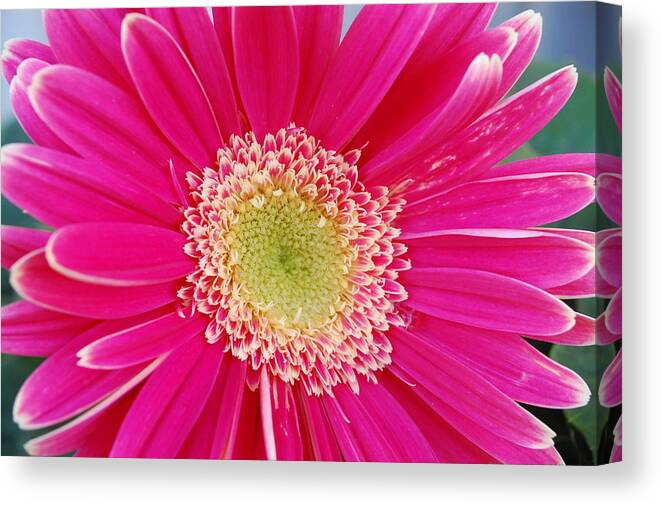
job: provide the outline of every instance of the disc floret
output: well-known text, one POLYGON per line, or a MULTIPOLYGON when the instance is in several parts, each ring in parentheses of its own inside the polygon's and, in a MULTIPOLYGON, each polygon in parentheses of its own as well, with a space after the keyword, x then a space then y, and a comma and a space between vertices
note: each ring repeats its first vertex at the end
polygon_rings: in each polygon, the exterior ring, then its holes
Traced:
POLYGON ((188 238, 186 252, 197 260, 197 268, 179 292, 183 310, 198 311, 211 317, 205 333, 209 342, 222 342, 237 359, 248 360, 252 371, 259 372, 263 367, 287 383, 300 380, 311 395, 331 392, 334 385, 343 381, 356 388, 356 373, 374 380, 374 373, 389 364, 391 345, 384 333, 390 324, 403 324, 395 305, 407 295, 397 280, 398 272, 410 267, 402 244, 395 242, 400 230, 391 225, 405 201, 390 197, 387 187, 376 187, 367 192, 358 178, 356 163, 361 153, 356 150, 343 155, 325 149, 301 128, 291 128, 269 135, 260 144, 251 132, 242 137, 233 136, 218 154, 218 166, 206 168, 200 174, 188 173, 192 205, 186 209, 183 230, 188 238))

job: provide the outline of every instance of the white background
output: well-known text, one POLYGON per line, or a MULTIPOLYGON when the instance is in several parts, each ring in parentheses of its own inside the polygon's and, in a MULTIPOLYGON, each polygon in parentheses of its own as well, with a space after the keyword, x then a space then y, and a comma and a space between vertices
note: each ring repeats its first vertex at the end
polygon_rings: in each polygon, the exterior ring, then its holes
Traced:
MULTIPOLYGON (((625 463, 601 467, 514 467, 433 465, 355 464, 120 460, 89 460, 4 457, 0 461, 0 497, 7 503, 129 504, 144 503, 148 505, 217 503, 304 504, 393 503, 408 505, 420 503, 473 504, 524 504, 661 503, 661 379, 661 301, 659 296, 661 191, 661 130, 659 123, 661 116, 661 26, 661 3, 656 0, 623 0, 624 59, 625 187, 625 342, 625 463)), ((2 8, 65 7, 199 4, 205 1, 146 0, 44 1, 0 1, 2 8)))

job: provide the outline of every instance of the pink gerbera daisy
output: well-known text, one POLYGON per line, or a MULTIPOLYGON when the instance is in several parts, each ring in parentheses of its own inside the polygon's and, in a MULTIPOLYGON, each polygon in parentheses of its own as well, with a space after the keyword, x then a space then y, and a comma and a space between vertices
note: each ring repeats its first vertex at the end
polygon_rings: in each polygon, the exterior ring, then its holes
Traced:
POLYGON ((567 154, 498 165, 552 119, 572 94, 577 78, 574 67, 563 68, 511 97, 504 98, 534 56, 541 34, 541 16, 529 11, 488 30, 493 4, 366 5, 340 42, 343 7, 214 8, 213 22, 204 8, 47 11, 44 19, 50 46, 24 40, 10 41, 3 56, 15 114, 37 145, 9 145, 2 151, 3 191, 10 200, 54 230, 3 228, 3 261, 22 300, 3 309, 3 352, 48 357, 24 384, 15 401, 14 419, 26 430, 66 423, 26 444, 31 454, 128 457, 242 458, 372 461, 562 463, 553 445, 553 432, 518 403, 563 409, 584 405, 591 394, 581 377, 535 350, 523 337, 570 345, 594 344, 594 320, 575 312, 559 298, 593 296, 595 287, 585 280, 594 266, 593 233, 537 227, 569 216, 594 201, 594 154, 567 154))
MULTIPOLYGON (((598 317, 596 336, 598 343, 604 345, 612 344, 622 338, 622 176, 621 158, 608 157, 614 161, 605 165, 598 165, 597 190, 597 200, 600 206, 609 219, 620 227, 597 231, 597 252, 598 292, 600 296, 611 298, 604 313, 598 317)), ((600 402, 603 406, 612 407, 622 404, 622 349, 620 349, 602 377, 598 393, 600 402)), ((614 121, 621 132, 622 126, 622 88, 620 82, 610 68, 606 67, 604 75, 605 91, 614 121)), ((622 460, 622 420, 620 416, 614 431, 614 444, 610 458, 611 462, 622 460)))

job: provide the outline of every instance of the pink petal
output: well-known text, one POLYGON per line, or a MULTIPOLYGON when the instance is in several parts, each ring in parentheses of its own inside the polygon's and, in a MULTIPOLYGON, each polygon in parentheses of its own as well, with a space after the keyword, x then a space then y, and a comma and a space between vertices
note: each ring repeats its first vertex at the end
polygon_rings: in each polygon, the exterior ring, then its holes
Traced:
POLYGON ((611 155, 588 153, 568 153, 536 157, 536 158, 520 160, 492 167, 490 174, 495 177, 540 173, 563 172, 580 172, 595 177, 597 173, 612 172, 621 172, 621 158, 611 155))
POLYGON ((437 319, 418 313, 408 330, 440 351, 447 354, 476 372, 512 399, 528 404, 553 408, 575 408, 587 404, 590 397, 590 390, 582 378, 572 371, 548 358, 519 336, 506 333, 473 328, 437 319))
MULTIPOLYGON (((496 54, 490 58, 481 52, 469 65, 460 81, 453 88, 453 94, 445 99, 439 101, 439 89, 433 88, 430 99, 419 98, 416 102, 422 106, 415 110, 410 101, 411 90, 408 90, 400 97, 404 103, 391 105, 386 98, 370 120, 365 130, 374 124, 375 132, 363 131, 357 138, 356 145, 361 145, 361 134, 367 144, 364 155, 367 161, 361 168, 366 180, 378 178, 381 170, 397 164, 405 164, 425 149, 431 139, 441 138, 476 119, 495 98, 499 87, 502 75, 502 65, 500 57, 496 54), (398 121, 386 121, 386 116, 398 116, 398 121)), ((447 69, 443 69, 441 80, 446 83, 451 76, 447 76, 447 69)), ((429 82, 427 72, 422 79, 429 82)), ((416 89, 416 95, 420 96, 422 90, 416 89)), ((458 69, 463 69, 464 65, 458 65, 458 69)), ((387 97, 395 97, 394 92, 387 97)))
POLYGON ((53 150, 27 144, 13 144, 2 147, 2 191, 8 199, 27 212, 46 224, 57 227, 73 223, 118 221, 162 225, 177 228, 181 222, 181 213, 169 204, 130 179, 99 163, 91 162, 53 150))
POLYGON ((620 349, 615 357, 603 374, 599 387, 599 400, 602 405, 606 407, 613 407, 622 404, 622 350, 620 349))
POLYGON ((305 420, 306 427, 310 437, 314 459, 317 461, 342 461, 342 454, 338 445, 332 426, 324 408, 323 401, 318 397, 309 395, 299 388, 300 409, 305 420))
POLYGON ((220 397, 222 398, 216 418, 216 429, 212 446, 212 457, 232 457, 239 429, 239 419, 243 402, 243 396, 246 391, 246 362, 234 359, 228 359, 221 368, 219 379, 219 384, 221 388, 220 397))
POLYGON ((438 462, 435 452, 422 432, 410 415, 384 385, 364 381, 360 386, 360 393, 358 397, 374 419, 378 421, 387 438, 392 441, 394 448, 400 455, 397 461, 422 462, 438 462))
POLYGON ((276 379, 272 383, 271 393, 272 397, 272 405, 273 409, 272 414, 275 448, 278 460, 293 461, 298 461, 303 459, 303 433, 299 424, 299 415, 296 404, 292 387, 288 384, 276 379))
POLYGON ((408 256, 416 267, 454 267, 488 271, 511 277, 542 288, 565 284, 580 277, 589 271, 594 264, 594 248, 576 239, 543 232, 500 229, 467 229, 465 230, 437 230, 421 233, 407 233, 400 237, 408 247, 408 256))
POLYGON ((388 334, 393 343, 392 363, 393 373, 400 369, 416 385, 415 390, 420 387, 425 389, 442 402, 493 434, 523 447, 540 449, 552 446, 553 431, 478 374, 449 355, 433 347, 414 333, 398 328, 392 328, 388 334))
POLYGON ((6 41, 0 58, 2 65, 3 75, 9 84, 17 73, 17 69, 24 60, 31 58, 37 59, 49 64, 55 63, 56 59, 52 51, 49 46, 35 40, 27 39, 12 38, 6 41))
POLYGON ((38 114, 54 132, 76 151, 89 160, 103 164, 125 176, 137 180, 152 191, 172 201, 178 201, 170 174, 168 162, 172 160, 176 168, 186 171, 190 166, 163 138, 154 126, 140 102, 117 87, 91 73, 65 65, 52 65, 36 74, 29 89, 29 97, 38 114))
POLYGON ((275 133, 278 129, 288 126, 294 106, 299 76, 299 51, 293 7, 277 7, 237 7, 232 10, 232 30, 237 84, 248 119, 258 139, 262 139, 268 133, 275 133))
POLYGON ((516 45, 514 49, 504 62, 503 80, 501 84, 500 92, 500 96, 505 95, 518 80, 530 63, 537 50, 541 39, 542 31, 542 19, 541 15, 531 10, 527 10, 506 21, 498 26, 511 28, 515 30, 518 36, 516 45))
POLYGON ((588 230, 570 229, 550 227, 538 227, 533 229, 537 231, 559 235, 581 241, 593 247, 595 246, 597 233, 588 230))
POLYGON ((306 125, 309 120, 320 86, 330 62, 336 52, 339 45, 342 28, 343 13, 344 7, 336 4, 327 6, 293 6, 300 53, 300 74, 294 111, 292 117, 295 123, 299 125, 306 125))
POLYGON ((216 153, 222 142, 216 119, 201 83, 186 56, 173 38, 162 26, 152 19, 140 14, 128 14, 122 23, 122 50, 134 83, 147 110, 164 135, 199 169, 216 161, 216 153))
POLYGON ((590 298, 603 293, 603 288, 600 290, 596 280, 596 268, 593 268, 583 276, 564 285, 548 288, 547 291, 557 297, 563 299, 579 299, 590 298))
POLYGON ((117 433, 124 415, 125 411, 116 415, 107 421, 99 423, 99 425, 92 435, 87 437, 80 445, 72 456, 79 458, 108 458, 117 433))
MULTIPOLYGON (((431 64, 423 68, 407 65, 377 109, 353 142, 358 148, 366 143, 365 156, 368 160, 373 156, 383 158, 379 151, 395 142, 400 145, 404 136, 408 138, 413 128, 418 130, 429 121, 429 116, 441 116, 435 121, 440 122, 444 119, 451 122, 451 126, 439 130, 437 136, 407 139, 413 151, 407 156, 412 157, 438 138, 446 138, 455 127, 465 125, 476 119, 500 97, 498 93, 502 76, 502 63, 516 43, 516 32, 508 28, 497 28, 477 35, 461 43, 446 54, 439 57, 431 64), (471 94, 476 96, 472 98, 469 110, 463 110, 456 102, 462 99, 466 101, 471 94), (488 67, 481 69, 475 63, 496 60, 498 64, 492 69, 488 67), (398 121, 392 121, 392 117, 397 117, 398 121)), ((370 172, 383 163, 375 161, 368 165, 370 172)), ((393 160, 387 166, 397 162, 393 160)))
POLYGON ((467 128, 448 138, 442 138, 430 144, 426 150, 410 162, 406 171, 399 167, 391 167, 388 172, 381 174, 381 181, 389 183, 411 177, 417 182, 407 191, 411 200, 418 199, 438 191, 478 177, 530 139, 540 130, 559 112, 571 95, 578 80, 575 67, 568 67, 551 74, 498 104, 467 128))
POLYGON ((608 345, 613 343, 621 339, 622 335, 619 333, 611 333, 608 329, 605 322, 606 313, 601 313, 596 320, 596 342, 600 345, 608 345))
POLYGON ((333 430, 344 461, 355 462, 373 461, 378 462, 392 462, 396 461, 393 451, 381 432, 371 419, 367 417, 359 402, 354 401, 348 396, 343 408, 337 399, 324 395, 321 399, 333 430), (348 417, 350 416, 357 421, 352 422, 348 417))
POLYGON ((622 334, 622 289, 619 289, 609 303, 605 313, 605 324, 608 331, 614 334, 622 334))
POLYGON ((620 174, 608 173, 601 173, 597 178, 596 183, 597 187, 596 192, 597 201, 607 217, 618 225, 622 225, 622 178, 620 174))
POLYGON ((621 415, 614 429, 614 442, 610 457, 610 463, 622 461, 622 423, 622 417, 621 415))
POLYGON ((436 5, 368 5, 363 7, 344 38, 327 71, 309 125, 310 132, 322 140, 327 149, 340 149, 347 144, 374 111, 393 83, 418 44, 436 9, 436 5))
POLYGON ((131 81, 121 53, 120 42, 120 30, 122 19, 131 10, 125 9, 62 9, 62 10, 44 10, 44 25, 51 47, 57 58, 58 62, 72 65, 93 73, 111 82, 128 90, 132 90, 131 81))
POLYGON ((546 292, 517 280, 488 272, 466 269, 433 267, 435 268, 415 268, 401 273, 399 280, 406 286, 409 297, 404 303, 411 308, 439 318, 477 327, 533 335, 552 335, 565 332, 575 325, 575 313, 566 305, 546 292))
POLYGON ((140 224, 122 223, 85 223, 66 226, 57 230, 50 239, 46 248, 47 258, 51 267, 62 274, 77 280, 110 286, 132 286, 156 284, 184 278, 195 269, 195 262, 183 251, 187 239, 183 234, 160 227, 140 224), (79 244, 87 244, 82 249, 79 244))
POLYGON ((19 123, 23 129, 35 144, 55 149, 66 152, 72 152, 70 148, 56 135, 36 113, 28 95, 28 89, 32 82, 33 76, 40 70, 49 66, 44 61, 31 58, 27 58, 18 67, 16 76, 12 81, 10 85, 10 99, 11 107, 19 123))
POLYGON ((202 338, 194 338, 169 355, 151 375, 141 390, 125 418, 113 446, 110 457, 127 457, 172 458, 177 454, 201 413, 215 382, 224 353, 220 346, 210 345, 202 338))
POLYGON ((89 414, 93 411, 97 411, 98 405, 64 425, 41 436, 30 440, 24 446, 28 454, 35 456, 61 456, 76 450, 75 456, 86 457, 107 457, 108 451, 104 450, 108 443, 108 439, 112 440, 134 396, 133 394, 126 394, 118 401, 91 416, 89 414))
POLYGON ((534 339, 563 345, 580 346, 586 346, 595 345, 597 333, 595 319, 580 313, 576 313, 576 323, 571 329, 559 334, 547 336, 535 336, 534 339))
POLYGON ((614 443, 621 446, 622 444, 623 438, 623 434, 622 417, 621 415, 615 426, 613 431, 614 439, 614 443))
POLYGON ((4 268, 9 269, 19 259, 26 254, 36 249, 44 248, 51 234, 50 232, 45 230, 7 225, 2 225, 1 232, 1 241, 2 245, 1 254, 2 259, 1 263, 4 268))
POLYGON ((140 318, 127 319, 100 323, 74 338, 43 362, 22 385, 16 397, 14 407, 14 419, 22 429, 34 429, 54 424, 65 420, 85 410, 108 396, 136 376, 144 367, 136 366, 113 371, 104 371, 87 369, 77 365, 76 351, 104 335, 139 322, 140 318))
MULTIPOLYGON (((596 268, 592 267, 586 274, 579 278, 564 285, 547 289, 548 292, 560 298, 567 298, 571 299, 582 298, 590 298, 595 296, 595 291, 598 297, 604 288, 603 284, 600 280, 600 276, 597 275, 596 268)), ((594 248, 595 242, 595 233, 590 231, 553 228, 539 228, 537 230, 552 233, 582 241, 594 248)), ((567 334, 569 338, 573 338, 572 333, 573 328, 567 334)))
POLYGON ((496 8, 496 3, 450 3, 438 5, 430 23, 405 68, 405 72, 413 74, 433 64, 455 46, 478 35, 486 29, 496 8))
POLYGON ((335 399, 325 396, 322 400, 336 434, 337 440, 346 461, 415 462, 431 462, 436 461, 435 453, 413 421, 399 404, 383 386, 362 382, 360 386, 361 391, 358 396, 347 386, 337 386, 334 391, 335 399))
POLYGON ((609 461, 609 463, 614 463, 623 461, 622 460, 622 445, 620 445, 614 444, 611 453, 609 461))
POLYGON ((275 438, 275 425, 273 411, 273 398, 271 386, 272 382, 270 374, 264 366, 261 369, 258 393, 260 401, 259 406, 263 444, 265 451, 266 459, 272 461, 278 459, 277 448, 275 438))
POLYGON ((598 243, 596 253, 597 268, 604 279, 610 284, 614 286, 621 286, 622 282, 622 234, 619 233, 610 235, 598 243))
POLYGON ((234 447, 231 456, 234 459, 241 459, 262 460, 266 459, 266 453, 262 433, 260 414, 260 407, 259 403, 260 391, 252 391, 246 386, 243 392, 243 399, 241 404, 234 447))
POLYGON ((556 449, 552 446, 541 449, 526 447, 509 441, 499 436, 489 427, 476 422, 465 414, 453 408, 437 396, 420 386, 416 386, 413 391, 425 401, 448 423, 469 440, 491 456, 504 464, 562 465, 563 461, 556 449))
POLYGON ((439 461, 446 463, 475 464, 498 463, 498 460, 492 457, 470 441, 438 415, 429 404, 416 394, 420 386, 406 383, 402 380, 388 371, 379 375, 379 381, 397 400, 406 410, 421 430, 434 450, 439 461))
POLYGON ((209 100, 223 136, 227 138, 232 134, 241 134, 241 127, 231 79, 223 53, 212 23, 206 8, 147 8, 145 13, 160 23, 172 35, 186 55, 200 81, 209 100))
POLYGON ((177 457, 182 458, 209 459, 232 459, 238 428, 239 418, 245 389, 246 361, 228 358, 221 363, 221 367, 212 392, 197 422, 177 457))
POLYGON ((166 353, 185 343, 189 339, 195 337, 201 338, 208 321, 206 316, 195 316, 188 318, 183 318, 176 311, 137 325, 115 332, 95 341, 81 349, 77 353, 79 366, 97 369, 110 369, 121 368, 147 361, 166 353))
MULTIPOLYGON (((92 438, 98 435, 104 435, 108 425, 114 429, 112 436, 113 440, 116 431, 134 399, 136 391, 144 379, 151 373, 161 360, 156 360, 144 368, 111 394, 94 406, 65 424, 43 435, 30 440, 25 446, 27 452, 32 455, 46 456, 63 455, 81 447, 92 438)), ((109 456, 106 452, 103 457, 109 456)))
POLYGON ((431 194, 426 198, 419 200, 411 199, 398 222, 400 226, 406 233, 421 232, 442 228, 495 227, 517 228, 541 225, 568 217, 589 204, 594 198, 594 179, 590 176, 577 173, 539 173, 486 179, 457 186, 449 191, 431 194))
MULTIPOLYGON (((353 423, 367 421, 367 419, 356 418, 351 415, 346 407, 347 401, 358 401, 364 409, 366 418, 370 418, 383 434, 388 443, 392 448, 394 459, 391 461, 404 462, 437 462, 436 455, 417 425, 402 406, 382 384, 374 384, 368 381, 361 381, 360 386, 360 392, 356 396, 347 386, 338 391, 337 396, 339 402, 348 416, 349 421, 353 423)), ((369 443, 369 437, 358 441, 362 443, 369 443)))
POLYGON ((613 118, 621 132, 622 130, 622 85, 610 68, 606 66, 604 73, 604 82, 606 95, 613 118))
POLYGON ((223 53, 232 85, 235 98, 240 109, 243 110, 241 103, 241 99, 237 83, 233 43, 232 24, 232 7, 212 7, 212 15, 215 32, 223 53))
POLYGON ((2 307, 2 353, 29 356, 50 356, 75 337, 92 326, 94 321, 78 317, 74 317, 44 309, 34 305, 27 301, 21 300, 2 307))
POLYGON ((181 281, 143 286, 119 287, 83 283, 64 276, 52 270, 48 264, 44 250, 40 249, 25 256, 14 265, 11 271, 10 282, 18 294, 39 306, 68 314, 99 319, 114 319, 132 316, 160 307, 177 299, 176 291, 181 286, 181 281))
MULTIPOLYGON (((594 274, 596 285, 596 296, 603 298, 609 298, 615 295, 616 291, 621 287, 621 263, 617 266, 611 264, 612 271, 610 272, 611 276, 611 280, 617 280, 618 276, 620 280, 619 284, 611 284, 605 279, 601 269, 596 267, 594 274), (620 275, 615 272, 618 267, 620 271, 620 275)), ((608 240, 610 236, 621 234, 621 228, 611 228, 609 229, 603 229, 596 232, 596 242, 599 245, 608 240)), ((597 252, 597 262, 598 264, 600 254, 597 252)), ((619 254, 621 258, 621 249, 619 254)))

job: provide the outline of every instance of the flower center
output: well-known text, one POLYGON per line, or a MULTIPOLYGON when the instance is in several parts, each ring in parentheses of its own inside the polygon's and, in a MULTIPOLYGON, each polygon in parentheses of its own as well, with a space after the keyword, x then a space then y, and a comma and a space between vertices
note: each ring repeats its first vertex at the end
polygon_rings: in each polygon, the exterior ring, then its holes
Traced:
POLYGON ((265 370, 285 382, 301 381, 310 395, 330 392, 335 384, 345 383, 357 389, 357 373, 376 381, 375 372, 390 364, 391 346, 386 334, 390 324, 403 325, 397 306, 407 295, 397 280, 398 272, 411 266, 402 256, 407 249, 395 240, 400 231, 391 224, 406 202, 399 198, 391 198, 386 187, 375 187, 368 192, 358 179, 359 150, 342 155, 325 149, 302 129, 291 127, 257 142, 252 131, 243 138, 235 136, 218 152, 218 165, 187 176, 192 204, 185 210, 182 228, 188 239, 185 252, 197 260, 197 268, 179 291, 182 311, 209 315, 205 336, 210 343, 219 342, 238 359, 249 361, 248 385, 265 370))
POLYGON ((265 195, 260 195, 241 205, 237 213, 238 220, 231 228, 228 236, 237 280, 243 285, 246 298, 275 324, 300 328, 318 328, 330 319, 341 307, 341 295, 347 284, 347 260, 340 244, 338 233, 332 221, 326 219, 322 213, 290 190, 287 194, 281 190, 265 195))

